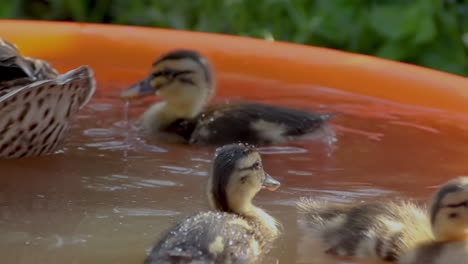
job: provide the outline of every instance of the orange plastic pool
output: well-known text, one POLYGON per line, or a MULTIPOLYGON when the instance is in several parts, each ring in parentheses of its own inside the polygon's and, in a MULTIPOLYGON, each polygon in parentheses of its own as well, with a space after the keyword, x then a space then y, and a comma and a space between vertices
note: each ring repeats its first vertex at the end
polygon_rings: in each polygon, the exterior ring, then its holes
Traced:
MULTIPOLYGON (((25 54, 52 60, 58 58, 62 61, 69 61, 72 65, 87 64, 95 69, 97 78, 113 79, 118 82, 130 83, 135 80, 135 76, 142 76, 156 56, 162 52, 173 48, 190 47, 200 51, 212 60, 218 72, 242 75, 246 74, 284 82, 313 84, 376 97, 402 103, 457 111, 468 113, 468 78, 425 68, 368 56, 344 52, 323 48, 207 33, 189 32, 129 26, 118 26, 80 23, 2 20, 0 24, 0 31, 2 36, 17 44, 25 54), (114 69, 121 68, 121 72, 114 69)), ((239 86, 235 93, 250 93, 239 86)))
MULTIPOLYGON (((133 123, 155 98, 131 101, 129 109, 117 95, 119 91, 146 75, 151 63, 161 52, 176 48, 194 48, 207 56, 214 64, 219 84, 215 100, 236 97, 323 111, 341 112, 330 122, 336 133, 329 141, 299 141, 261 149, 265 170, 282 183, 276 192, 260 192, 254 201, 284 225, 283 235, 276 243, 266 263, 309 263, 311 250, 302 244, 304 235, 298 227, 294 203, 299 197, 308 196, 341 201, 391 199, 407 199, 419 202, 427 201, 435 186, 457 175, 468 174, 468 78, 412 65, 361 55, 314 47, 239 37, 138 27, 56 22, 0 20, 0 36, 16 44, 23 54, 47 59, 62 72, 86 63, 95 70, 98 86, 95 96, 78 114, 64 149, 55 155, 19 160, 0 160, 0 254, 4 263, 142 263, 147 251, 164 231, 184 216, 207 208, 204 189, 213 149, 148 142, 139 133, 133 123)), ((321 264, 344 263, 340 258, 316 262, 321 264)), ((346 260, 346 263, 364 263, 359 260, 346 260)))

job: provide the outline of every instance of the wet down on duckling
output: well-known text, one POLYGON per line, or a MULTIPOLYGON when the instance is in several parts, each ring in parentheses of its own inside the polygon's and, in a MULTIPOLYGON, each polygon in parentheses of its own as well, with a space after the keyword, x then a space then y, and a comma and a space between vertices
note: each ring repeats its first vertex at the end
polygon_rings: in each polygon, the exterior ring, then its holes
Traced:
POLYGON ((143 129, 145 133, 165 141, 182 143, 212 145, 220 145, 238 142, 260 145, 265 145, 285 142, 292 139, 312 134, 321 129, 334 114, 324 114, 283 106, 240 101, 231 101, 205 106, 214 93, 216 84, 213 70, 207 59, 197 52, 192 50, 175 50, 162 55, 153 63, 150 74, 143 80, 122 91, 121 97, 128 98, 156 93, 156 94, 165 100, 151 106, 142 116, 143 129))
POLYGON ((168 263, 227 263, 257 263, 265 253, 267 253, 271 244, 279 235, 278 222, 266 212, 252 204, 252 200, 261 189, 276 190, 281 184, 264 171, 260 155, 254 148, 241 144, 230 144, 217 149, 213 159, 211 174, 208 181, 207 195, 212 211, 198 213, 183 220, 165 234, 155 246, 146 260, 145 264, 168 263))

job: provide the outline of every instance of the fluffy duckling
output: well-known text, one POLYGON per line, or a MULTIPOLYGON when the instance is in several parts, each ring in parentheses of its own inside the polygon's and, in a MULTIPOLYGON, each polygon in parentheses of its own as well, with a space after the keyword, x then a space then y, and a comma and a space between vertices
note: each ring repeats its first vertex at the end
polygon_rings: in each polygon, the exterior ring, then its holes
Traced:
POLYGON ((435 239, 435 241, 422 244, 410 250, 402 256, 399 263, 404 264, 463 264, 468 263, 468 176, 453 179, 441 186, 434 196, 430 209, 430 220, 435 239))
POLYGON ((252 199, 263 187, 273 191, 279 187, 280 183, 267 174, 263 169, 260 155, 254 148, 239 144, 232 144, 221 147, 217 150, 214 157, 212 171, 208 183, 207 195, 211 208, 215 211, 202 212, 186 218, 168 231, 160 240, 152 250, 145 263, 254 263, 260 259, 262 255, 268 251, 268 246, 275 240, 279 233, 276 220, 261 209, 252 204, 252 199))
POLYGON ((22 56, 14 45, 0 38, 0 158, 15 158, 48 154, 53 153, 64 139, 70 123, 74 116, 91 98, 95 90, 95 82, 92 70, 85 65, 61 75, 45 61, 38 59, 22 56))
POLYGON ((342 256, 352 256, 377 260, 395 261, 405 251, 424 241, 432 240, 432 236, 428 219, 425 210, 410 202, 373 202, 357 204, 348 204, 303 198, 298 203, 300 216, 299 224, 305 232, 305 241, 316 247, 318 245, 319 249, 331 254, 342 256))
POLYGON ((182 143, 212 145, 221 145, 238 142, 259 145, 264 145, 283 142, 304 135, 312 133, 320 128, 333 114, 320 114, 308 111, 288 107, 248 102, 226 102, 205 107, 205 105, 214 92, 215 82, 212 70, 206 58, 193 50, 177 50, 162 55, 153 64, 149 76, 120 93, 122 98, 127 98, 154 93, 163 98, 163 102, 156 103, 145 112, 142 118, 144 132, 166 141, 182 143))

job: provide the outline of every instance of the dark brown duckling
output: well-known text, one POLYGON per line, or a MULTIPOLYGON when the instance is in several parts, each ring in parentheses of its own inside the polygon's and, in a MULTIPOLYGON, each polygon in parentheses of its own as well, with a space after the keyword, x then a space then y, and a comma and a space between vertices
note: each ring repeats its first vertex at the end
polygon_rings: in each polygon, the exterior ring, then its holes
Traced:
POLYGON ((214 92, 214 80, 213 71, 206 58, 193 50, 177 50, 165 54, 158 58, 152 65, 151 73, 143 80, 135 84, 121 93, 122 97, 129 98, 136 96, 155 93, 165 100, 155 104, 144 113, 142 118, 144 131, 148 134, 170 142, 210 145, 221 145, 238 142, 259 145, 264 145, 280 143, 305 135, 311 134, 317 131, 334 114, 321 114, 289 107, 251 102, 225 102, 204 107, 214 92))
POLYGON ((260 155, 254 148, 239 144, 232 144, 221 147, 217 150, 214 157, 212 170, 208 182, 207 195, 212 211, 198 213, 183 220, 165 234, 154 247, 145 262, 146 264, 191 263, 257 263, 268 251, 269 247, 279 234, 277 221, 261 209, 252 204, 252 199, 263 187, 274 191, 281 185, 264 171, 260 155))

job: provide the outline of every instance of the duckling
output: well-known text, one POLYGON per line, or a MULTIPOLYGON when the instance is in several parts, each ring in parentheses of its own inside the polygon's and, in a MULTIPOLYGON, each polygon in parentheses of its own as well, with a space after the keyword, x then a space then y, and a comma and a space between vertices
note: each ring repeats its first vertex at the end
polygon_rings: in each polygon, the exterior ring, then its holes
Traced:
POLYGON ((427 243, 422 243, 404 254, 399 262, 401 264, 463 264, 468 262, 468 176, 463 176, 451 180, 440 187, 433 197, 430 209, 430 221, 435 240, 427 243))
POLYGON ((61 75, 47 62, 39 59, 22 56, 14 44, 0 38, 0 158, 16 158, 49 154, 55 152, 63 141, 71 121, 75 115, 91 98, 95 90, 95 82, 92 70, 87 66, 82 66, 61 75))
POLYGON ((142 117, 143 129, 146 133, 162 140, 171 142, 210 145, 221 145, 239 142, 258 145, 265 145, 279 143, 315 132, 334 114, 321 114, 293 108, 252 102, 225 102, 204 107, 208 100, 212 97, 215 88, 214 73, 207 59, 197 52, 190 50, 175 50, 159 57, 153 64, 150 74, 143 80, 122 91, 121 97, 127 98, 154 93, 163 98, 163 102, 156 103, 145 112, 142 117))
POLYGON ((155 246, 146 260, 145 264, 158 263, 255 263, 268 251, 268 247, 279 235, 278 223, 274 218, 261 209, 252 204, 252 199, 263 188, 270 190, 276 190, 281 184, 264 171, 259 153, 252 147, 241 144, 229 144, 216 150, 208 183, 207 194, 210 206, 213 211, 201 212, 191 216, 183 220, 165 234, 155 246))
POLYGON ((354 204, 348 204, 303 198, 298 202, 299 220, 299 225, 304 230, 306 241, 330 254, 342 256, 352 256, 376 260, 395 261, 405 251, 421 242, 433 239, 426 211, 422 208, 410 202, 395 202, 391 201, 369 202, 354 204))

